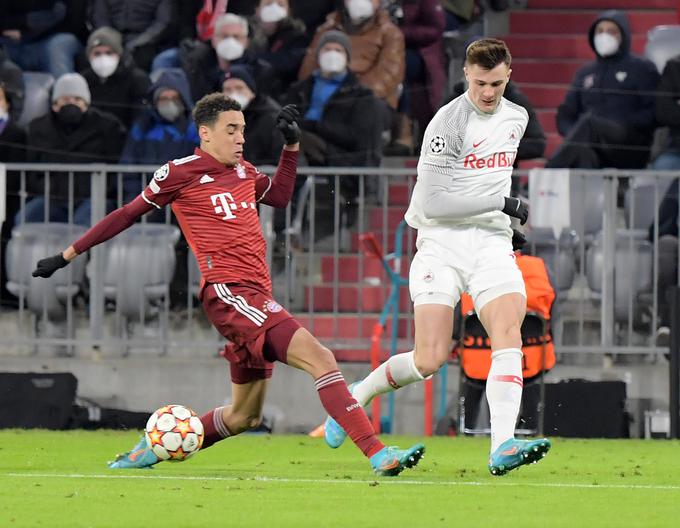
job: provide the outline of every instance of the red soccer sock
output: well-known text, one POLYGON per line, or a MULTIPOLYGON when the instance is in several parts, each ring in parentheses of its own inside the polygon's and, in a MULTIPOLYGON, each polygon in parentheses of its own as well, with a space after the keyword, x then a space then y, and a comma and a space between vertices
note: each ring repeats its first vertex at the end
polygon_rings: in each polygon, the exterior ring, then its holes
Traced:
POLYGON ((222 415, 223 407, 218 407, 203 415, 200 419, 204 428, 204 439, 201 449, 204 449, 232 435, 222 419, 222 415))
POLYGON ((331 417, 336 420, 361 451, 369 458, 383 448, 384 444, 376 437, 375 432, 362 407, 351 395, 348 390, 343 375, 337 370, 326 373, 315 380, 315 386, 318 392, 322 405, 331 417))

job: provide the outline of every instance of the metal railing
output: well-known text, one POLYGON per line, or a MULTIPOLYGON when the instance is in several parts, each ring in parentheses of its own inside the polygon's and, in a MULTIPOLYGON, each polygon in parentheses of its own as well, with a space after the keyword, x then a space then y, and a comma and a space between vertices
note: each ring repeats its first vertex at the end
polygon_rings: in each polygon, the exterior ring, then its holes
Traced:
MULTIPOLYGON (((337 353, 344 350, 348 359, 369 353, 371 331, 390 287, 378 264, 360 252, 356 235, 372 230, 389 253, 394 243, 394 234, 415 181, 415 168, 317 168, 301 167, 298 171, 301 184, 293 204, 280 213, 261 205, 261 217, 274 284, 274 296, 337 353)), ((559 262, 574 263, 573 280, 558 293, 554 321, 557 354, 664 354, 668 348, 654 344, 660 309, 658 207, 666 188, 680 173, 663 171, 571 171, 570 176, 571 226, 551 239, 538 239, 538 228, 528 229, 529 251, 549 258, 553 251, 552 274, 560 275, 559 262), (650 217, 655 235, 646 240, 639 215, 650 217), (564 232, 571 242, 561 244, 564 232), (636 192, 644 182, 646 193, 636 192)), ((216 351, 224 341, 206 322, 195 296, 198 286, 197 268, 190 251, 182 265, 188 270, 183 284, 174 283, 170 293, 153 302, 151 311, 140 305, 139 318, 124 321, 128 332, 121 332, 121 315, 116 298, 106 294, 107 242, 90 250, 86 278, 79 286, 79 293, 63 300, 66 333, 52 335, 44 331, 46 309, 30 311, 22 289, 17 310, 4 310, 0 316, 0 345, 21 353, 34 351, 43 346, 59 347, 70 354, 82 347, 135 351, 185 351, 206 348, 216 351)), ((19 227, 25 220, 25 204, 30 200, 28 180, 36 173, 44 174, 43 193, 48 196, 55 178, 68 178, 66 221, 73 223, 78 185, 89 185, 91 190, 91 223, 103 218, 107 210, 107 197, 116 207, 123 204, 123 181, 131 174, 145 184, 158 166, 5 164, 0 169, 17 193, 19 227)), ((399 339, 404 348, 412 346, 412 311, 407 298, 401 300, 399 315, 399 339)), ((403 241, 405 261, 409 263, 415 249, 415 231, 407 228, 403 241)), ((159 223, 172 224, 172 215, 167 207, 159 223)), ((43 213, 49 218, 51 204, 47 200, 43 213)), ((517 172, 515 176, 523 180, 527 173, 517 172)), ((271 174, 274 168, 264 167, 260 170, 271 174)), ((73 241, 63 240, 64 248, 73 241)))

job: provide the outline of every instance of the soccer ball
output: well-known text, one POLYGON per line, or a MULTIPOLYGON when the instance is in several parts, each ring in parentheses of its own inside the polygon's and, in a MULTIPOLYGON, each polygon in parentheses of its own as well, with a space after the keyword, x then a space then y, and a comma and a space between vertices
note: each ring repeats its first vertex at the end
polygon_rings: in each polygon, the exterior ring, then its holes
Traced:
POLYGON ((165 406, 157 410, 149 417, 145 429, 145 436, 148 445, 157 456, 162 460, 182 461, 189 457, 199 450, 203 442, 204 436, 204 430, 203 425, 195 412, 186 406, 172 404, 165 406))

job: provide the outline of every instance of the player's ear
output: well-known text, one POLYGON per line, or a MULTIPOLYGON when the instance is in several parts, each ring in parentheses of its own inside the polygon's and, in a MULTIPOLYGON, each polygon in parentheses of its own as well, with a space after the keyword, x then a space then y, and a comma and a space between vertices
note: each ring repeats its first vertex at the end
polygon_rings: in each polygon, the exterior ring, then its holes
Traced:
POLYGON ((208 126, 204 125, 200 125, 198 131, 199 136, 201 140, 205 142, 209 142, 211 138, 210 129, 208 126))
POLYGON ((512 73, 512 69, 510 68, 508 68, 507 79, 509 82, 511 74, 512 73))

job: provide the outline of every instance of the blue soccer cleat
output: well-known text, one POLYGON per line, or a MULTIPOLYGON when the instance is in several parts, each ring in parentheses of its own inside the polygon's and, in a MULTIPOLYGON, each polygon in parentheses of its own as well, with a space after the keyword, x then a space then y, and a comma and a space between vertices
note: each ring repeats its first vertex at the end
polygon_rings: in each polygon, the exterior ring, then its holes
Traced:
POLYGON ((488 468, 491 474, 495 476, 500 476, 520 466, 540 461, 547 453, 551 447, 551 442, 545 438, 534 440, 520 440, 512 438, 507 440, 503 443, 490 455, 488 468))
POLYGON ((115 461, 109 463, 108 466, 111 469, 130 469, 149 468, 160 461, 160 460, 148 446, 145 436, 144 435, 132 450, 123 454, 117 455, 115 461))
POLYGON ((424 444, 420 443, 404 450, 399 449, 396 447, 385 447, 371 457, 370 462, 375 473, 381 476, 398 476, 404 469, 415 467, 424 456, 425 448, 424 444))
MULTIPOLYGON (((334 449, 340 447, 347 437, 347 434, 341 426, 330 416, 328 416, 324 424, 324 438, 328 446, 334 449)), ((351 395, 354 387, 362 381, 360 380, 349 385, 348 389, 351 395)))

